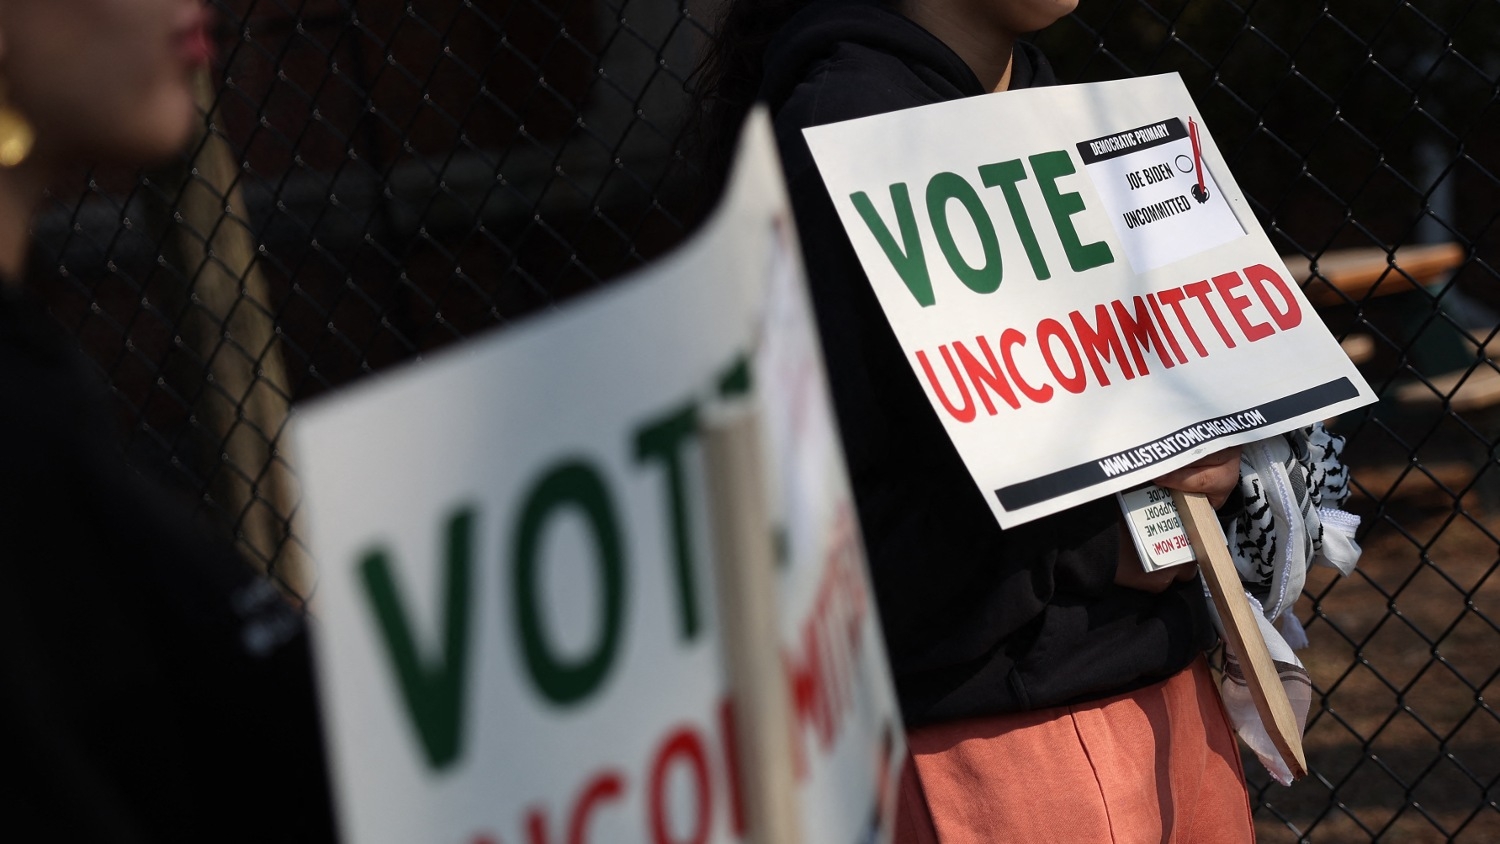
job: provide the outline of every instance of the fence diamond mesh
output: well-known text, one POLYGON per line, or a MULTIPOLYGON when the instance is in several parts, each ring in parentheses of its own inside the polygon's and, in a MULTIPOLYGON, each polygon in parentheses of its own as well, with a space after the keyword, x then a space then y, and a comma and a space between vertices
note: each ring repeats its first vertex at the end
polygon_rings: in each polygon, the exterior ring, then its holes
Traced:
MULTIPOLYGON (((128 450, 137 465, 200 501, 204 518, 234 533, 244 551, 299 597, 315 591, 296 535, 296 474, 278 447, 291 404, 590 289, 672 247, 705 206, 682 137, 695 61, 714 19, 715 0, 219 0, 221 57, 199 88, 205 130, 176 165, 141 174, 91 173, 57 193, 38 226, 31 282, 108 376, 128 450)), ((1488 350, 1500 347, 1500 236, 1500 3, 1495 0, 1355 0, 1293 4, 1240 0, 1083 0, 1077 12, 1037 37, 1066 82, 1177 71, 1188 85, 1262 224, 1383 400, 1333 423, 1347 438, 1364 559, 1349 579, 1314 575, 1298 608, 1313 644, 1304 655, 1318 689, 1306 740, 1312 775, 1285 790, 1248 766, 1261 841, 1500 841, 1500 719, 1486 697, 1500 670, 1500 468, 1496 467, 1500 373, 1488 350)))

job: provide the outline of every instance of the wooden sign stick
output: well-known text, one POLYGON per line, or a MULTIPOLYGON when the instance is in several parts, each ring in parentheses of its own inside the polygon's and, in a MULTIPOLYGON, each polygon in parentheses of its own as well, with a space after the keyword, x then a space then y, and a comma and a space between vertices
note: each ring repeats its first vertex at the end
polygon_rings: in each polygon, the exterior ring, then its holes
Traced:
POLYGON ((766 473, 757 412, 747 404, 719 408, 704 421, 703 440, 714 539, 719 619, 734 706, 739 778, 746 809, 747 839, 755 844, 799 844, 801 832, 792 741, 791 697, 781 655, 777 600, 776 560, 766 496, 766 473))
POLYGON ((1254 704, 1268 735, 1295 779, 1306 775, 1307 768, 1301 741, 1301 731, 1262 635, 1226 545, 1221 541, 1214 509, 1204 494, 1172 490, 1173 498, 1223 626, 1226 639, 1238 657, 1254 704))

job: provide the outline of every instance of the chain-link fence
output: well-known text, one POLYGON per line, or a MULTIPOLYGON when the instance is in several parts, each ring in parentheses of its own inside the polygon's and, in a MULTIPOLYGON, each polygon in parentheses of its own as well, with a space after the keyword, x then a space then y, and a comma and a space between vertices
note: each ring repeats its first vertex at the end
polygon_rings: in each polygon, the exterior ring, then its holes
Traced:
MULTIPOLYGON (((223 56, 200 90, 208 130, 179 165, 143 175, 94 174, 55 200, 38 225, 31 282, 107 373, 135 463, 203 501, 202 513, 235 533, 246 552, 298 595, 312 590, 295 535, 296 477, 277 449, 289 404, 599 285, 677 243, 704 202, 681 141, 691 76, 716 0, 219 0, 223 56)), ((1314 578, 1299 609, 1313 643, 1305 657, 1319 691, 1306 741, 1312 776, 1285 790, 1250 768, 1261 841, 1500 841, 1500 719, 1485 698, 1500 669, 1497 436, 1500 374, 1485 349, 1499 323, 1500 4, 1493 0, 1347 0, 1312 4, 1214 0, 1084 0, 1077 12, 1038 37, 1066 82, 1180 72, 1263 223, 1383 400, 1334 424, 1347 436, 1365 557, 1350 579, 1314 578)))

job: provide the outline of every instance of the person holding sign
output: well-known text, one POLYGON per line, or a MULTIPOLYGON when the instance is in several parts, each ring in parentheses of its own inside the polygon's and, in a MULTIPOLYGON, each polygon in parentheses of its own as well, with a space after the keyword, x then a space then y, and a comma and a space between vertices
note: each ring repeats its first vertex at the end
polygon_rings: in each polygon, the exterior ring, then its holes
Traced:
POLYGON ((210 60, 209 15, 199 0, 11 0, 0 5, 0 407, 0 549, 0 743, 5 749, 4 822, 9 840, 86 841, 320 841, 333 839, 305 631, 299 613, 223 544, 201 536, 190 513, 125 465, 109 421, 115 416, 97 371, 21 286, 31 215, 57 178, 94 162, 133 167, 168 158, 187 141, 198 115, 189 80, 210 60))
MULTIPOLYGON (((722 167, 737 125, 754 100, 770 103, 796 214, 832 390, 914 764, 903 788, 898 840, 957 842, 1026 841, 1249 841, 1254 836, 1239 752, 1203 654, 1217 639, 1193 565, 1146 573, 1123 529, 1117 504, 1109 497, 1002 532, 907 363, 839 220, 801 132, 807 127, 987 93, 1054 83, 1045 56, 1017 36, 1048 25, 1073 9, 1071 0, 822 0, 799 3, 736 0, 729 4, 701 77, 702 137, 708 159, 722 167)), ((1225 518, 1239 507, 1239 448, 1219 452, 1157 480, 1161 486, 1205 493, 1225 518)))

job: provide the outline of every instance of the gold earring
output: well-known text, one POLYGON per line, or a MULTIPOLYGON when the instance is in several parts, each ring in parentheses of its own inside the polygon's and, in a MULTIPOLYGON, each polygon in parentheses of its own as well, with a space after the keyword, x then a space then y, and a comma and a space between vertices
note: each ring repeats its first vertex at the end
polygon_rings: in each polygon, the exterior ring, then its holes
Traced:
POLYGON ((4 83, 0 81, 0 168, 12 168, 24 161, 31 152, 35 139, 35 133, 31 124, 9 101, 8 92, 4 83))

